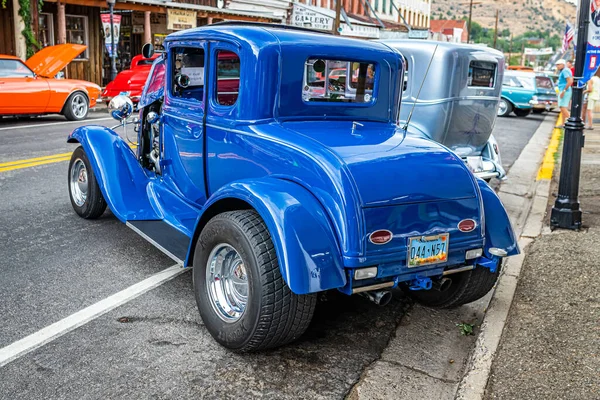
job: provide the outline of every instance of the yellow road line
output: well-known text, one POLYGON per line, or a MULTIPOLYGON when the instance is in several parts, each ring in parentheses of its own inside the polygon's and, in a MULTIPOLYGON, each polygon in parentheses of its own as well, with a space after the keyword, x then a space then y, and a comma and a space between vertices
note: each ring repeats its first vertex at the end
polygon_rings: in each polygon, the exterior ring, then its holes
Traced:
MULTIPOLYGON (((17 160, 8 162, 0 163, 0 172, 5 172, 20 169, 43 165, 61 162, 70 160, 72 152, 66 153, 61 153, 49 156, 45 156, 25 159, 17 160)), ((128 145, 133 149, 137 146, 133 144, 128 145)))
MULTIPOLYGON (((5 172, 13 170, 27 168, 35 166, 61 162, 64 161, 69 161, 71 157, 71 152, 66 156, 53 158, 45 160, 27 162, 23 162, 19 164, 4 167, 0 167, 0 172, 5 172)), ((27 160, 21 160, 24 161, 29 161, 27 160)))
MULTIPOLYGON (((563 130, 558 128, 554 128, 551 138, 550 143, 547 149, 541 166, 538 172, 537 180, 549 180, 552 178, 553 172, 555 166, 556 158, 556 154, 560 145, 563 130)), ((562 115, 559 116, 556 122, 556 126, 562 125, 562 115)))
POLYGON ((67 153, 55 154, 53 155, 26 159, 0 163, 0 168, 6 167, 23 164, 27 164, 32 162, 39 161, 51 160, 56 158, 60 158, 69 157, 73 153, 69 152, 67 153))

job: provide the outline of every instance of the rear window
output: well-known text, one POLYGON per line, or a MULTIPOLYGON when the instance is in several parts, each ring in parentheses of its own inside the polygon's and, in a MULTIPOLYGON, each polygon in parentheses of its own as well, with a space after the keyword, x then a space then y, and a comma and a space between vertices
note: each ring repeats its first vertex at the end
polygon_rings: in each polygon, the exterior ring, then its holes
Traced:
POLYGON ((373 101, 373 93, 377 72, 375 64, 366 62, 317 59, 309 59, 305 62, 302 99, 306 102, 332 102, 355 103, 369 103, 373 101))
POLYGON ((471 61, 469 67, 468 82, 468 86, 479 87, 493 88, 495 84, 496 68, 497 64, 493 62, 479 61, 471 61))
POLYGON ((536 76, 535 81, 536 79, 536 85, 538 88, 547 89, 553 89, 553 84, 551 79, 547 77, 543 76, 536 76))

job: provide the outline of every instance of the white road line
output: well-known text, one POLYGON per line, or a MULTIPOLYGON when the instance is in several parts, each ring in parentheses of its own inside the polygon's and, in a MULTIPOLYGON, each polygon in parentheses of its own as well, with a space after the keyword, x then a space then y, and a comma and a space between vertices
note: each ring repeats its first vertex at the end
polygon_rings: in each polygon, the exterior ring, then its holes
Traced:
POLYGON ((179 265, 174 265, 152 276, 71 315, 34 333, 5 347, 0 349, 0 367, 40 347, 77 328, 115 308, 128 302, 146 292, 172 279, 191 268, 183 268, 179 265))
POLYGON ((14 129, 12 130, 19 129, 32 128, 48 126, 52 126, 68 124, 79 123, 92 123, 95 121, 100 121, 111 120, 114 118, 108 117, 103 118, 92 118, 87 120, 81 121, 76 121, 54 122, 49 122, 41 124, 34 124, 22 125, 7 127, 0 127, 0 131, 14 129))

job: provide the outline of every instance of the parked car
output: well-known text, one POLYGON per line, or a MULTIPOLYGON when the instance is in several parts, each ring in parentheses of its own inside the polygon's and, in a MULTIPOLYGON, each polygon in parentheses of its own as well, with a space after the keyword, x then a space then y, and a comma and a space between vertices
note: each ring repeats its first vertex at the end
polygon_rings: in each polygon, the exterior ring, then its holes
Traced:
POLYGON ((95 106, 101 89, 98 85, 86 81, 70 79, 58 79, 54 78, 66 65, 85 50, 87 46, 74 44, 63 44, 44 48, 32 56, 25 62, 16 57, 8 55, 0 55, 0 116, 20 116, 27 115, 60 114, 73 121, 85 119, 90 108, 95 106))
POLYGON ((117 74, 116 78, 106 86, 101 95, 101 99, 108 105, 111 99, 121 93, 126 93, 134 103, 138 103, 153 62, 160 54, 156 53, 150 58, 146 58, 142 55, 136 55, 131 62, 130 69, 124 70, 117 74))
MULTIPOLYGON (((484 296, 497 280, 503 258, 520 252, 505 209, 491 187, 475 177, 456 153, 420 134, 407 133, 397 125, 403 74, 403 55, 382 44, 330 35, 287 26, 243 23, 221 23, 171 34, 164 40, 165 56, 156 60, 139 104, 138 147, 134 152, 114 130, 96 125, 74 129, 67 141, 79 144, 71 159, 68 174, 70 199, 75 212, 83 218, 98 218, 108 206, 115 216, 183 266, 193 268, 194 293, 206 329, 223 345, 241 352, 280 346, 299 337, 309 326, 319 292, 336 289, 347 295, 361 293, 379 305, 390 301, 390 289, 399 285, 418 302, 434 307, 456 307, 484 296), (305 86, 307 76, 326 72, 342 60, 358 78, 343 89, 314 94, 305 86), (224 76, 232 77, 237 70, 237 89, 221 83, 224 76), (374 85, 369 94, 368 70, 374 71, 374 85)), ((124 95, 111 100, 110 113, 121 121, 132 113, 133 104, 124 95)))
POLYGON ((498 110, 498 115, 503 117, 508 116, 511 112, 520 117, 528 116, 530 112, 539 113, 552 110, 557 107, 557 97, 554 84, 551 78, 545 74, 540 73, 513 71, 506 71, 504 77, 500 104, 498 110))
POLYGON ((504 58, 501 52, 479 46, 445 42, 408 40, 386 40, 382 42, 404 54, 406 66, 400 112, 401 125, 405 124, 412 112, 408 130, 426 135, 451 149, 465 161, 476 176, 489 181, 493 178, 503 179, 506 174, 501 161, 500 151, 492 132, 496 121, 504 64, 504 58))

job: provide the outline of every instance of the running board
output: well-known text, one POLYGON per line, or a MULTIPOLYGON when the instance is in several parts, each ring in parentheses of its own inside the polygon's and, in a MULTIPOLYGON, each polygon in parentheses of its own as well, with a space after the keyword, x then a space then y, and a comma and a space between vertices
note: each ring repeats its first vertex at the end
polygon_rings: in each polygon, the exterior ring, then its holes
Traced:
POLYGON ((190 238, 162 220, 140 220, 138 221, 127 221, 126 225, 168 256, 179 264, 183 266, 190 244, 190 238))

